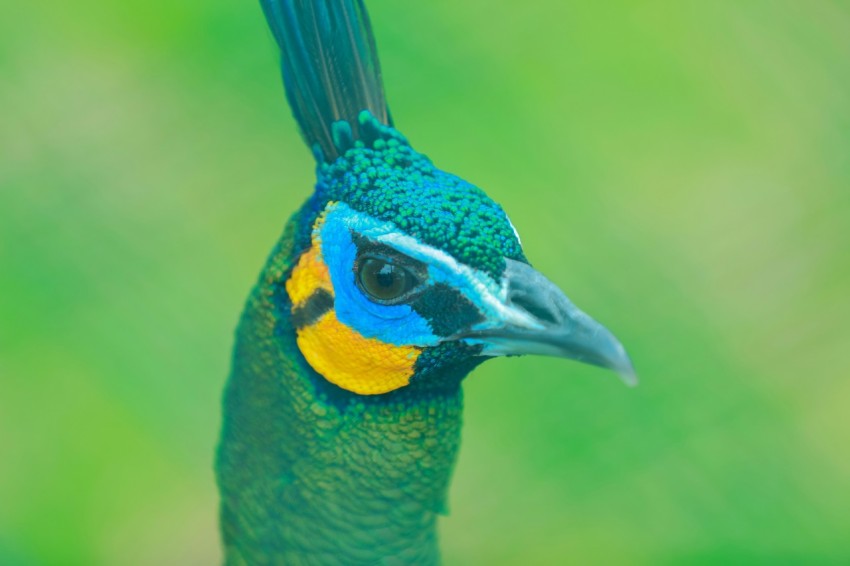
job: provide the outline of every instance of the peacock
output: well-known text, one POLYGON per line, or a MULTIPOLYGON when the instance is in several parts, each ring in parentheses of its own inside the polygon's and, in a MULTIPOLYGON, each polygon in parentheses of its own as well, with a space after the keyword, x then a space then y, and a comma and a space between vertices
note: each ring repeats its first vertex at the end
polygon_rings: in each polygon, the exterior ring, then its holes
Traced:
POLYGON ((436 521, 446 510, 446 496, 460 443, 463 379, 481 362, 493 357, 532 354, 560 356, 616 370, 627 383, 635 383, 634 369, 622 345, 608 330, 577 308, 555 285, 528 264, 517 233, 504 210, 475 185, 437 168, 394 127, 385 99, 375 42, 363 0, 260 0, 280 52, 286 96, 304 139, 315 157, 317 179, 314 192, 288 222, 251 293, 238 326, 230 376, 223 397, 223 425, 216 466, 221 497, 220 518, 226 564, 438 564, 436 521))

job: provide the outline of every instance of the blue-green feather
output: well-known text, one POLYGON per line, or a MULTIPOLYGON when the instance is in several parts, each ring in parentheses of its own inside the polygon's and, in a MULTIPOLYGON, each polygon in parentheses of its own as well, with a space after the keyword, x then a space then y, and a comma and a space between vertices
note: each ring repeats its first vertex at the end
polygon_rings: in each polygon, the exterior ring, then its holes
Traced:
POLYGON ((430 159, 413 149, 405 137, 393 127, 382 125, 365 110, 358 117, 356 122, 362 135, 351 148, 341 149, 339 157, 332 163, 319 163, 316 190, 305 206, 297 243, 303 249, 309 247, 313 221, 330 201, 344 202, 353 209, 381 220, 393 222, 401 230, 424 243, 447 252, 461 263, 483 271, 498 281, 505 266, 505 258, 526 262, 521 245, 504 210, 478 187, 433 165, 430 159))
POLYGON ((367 110, 384 125, 392 125, 384 95, 378 56, 370 23, 362 0, 261 0, 264 12, 282 55, 282 70, 287 97, 306 142, 313 150, 318 160, 330 162, 362 135, 357 118, 361 111, 367 110))

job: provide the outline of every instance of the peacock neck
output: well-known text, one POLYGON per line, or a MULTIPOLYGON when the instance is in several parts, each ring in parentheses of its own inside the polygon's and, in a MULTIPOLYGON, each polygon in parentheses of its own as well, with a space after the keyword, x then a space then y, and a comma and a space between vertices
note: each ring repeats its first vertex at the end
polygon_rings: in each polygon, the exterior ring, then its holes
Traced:
POLYGON ((312 370, 297 349, 283 282, 293 260, 294 228, 291 223, 249 299, 238 330, 232 372, 224 397, 224 421, 217 468, 222 498, 222 525, 228 564, 323 563, 372 563, 383 560, 422 564, 437 563, 436 518, 445 508, 445 499, 459 444, 462 406, 460 379, 472 368, 458 367, 435 388, 408 387, 383 396, 356 396, 333 388, 312 370))

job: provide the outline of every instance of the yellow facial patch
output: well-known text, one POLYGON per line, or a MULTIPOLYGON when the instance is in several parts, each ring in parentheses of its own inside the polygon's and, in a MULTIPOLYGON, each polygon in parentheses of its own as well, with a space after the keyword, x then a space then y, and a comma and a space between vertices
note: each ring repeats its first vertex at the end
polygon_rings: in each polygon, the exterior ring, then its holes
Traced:
POLYGON ((302 254, 297 265, 293 270, 290 278, 286 283, 286 289, 294 308, 302 306, 317 290, 322 289, 333 295, 333 291, 328 270, 322 259, 320 241, 314 236, 311 248, 302 254))
POLYGON ((330 311, 313 324, 297 330, 297 343, 311 367, 331 382, 346 390, 365 395, 383 394, 407 385, 414 371, 413 367, 420 351, 417 347, 391 345, 364 337, 354 330, 338 321, 334 312, 330 311))
MULTIPOLYGON (((398 346, 363 336, 355 330, 340 322, 332 308, 313 320, 296 329, 296 337, 299 348, 310 366, 327 380, 344 389, 361 395, 372 395, 386 393, 408 385, 421 349, 413 346, 398 346)), ((323 292, 333 297, 334 293, 328 269, 322 258, 319 230, 324 216, 320 216, 314 227, 311 249, 303 253, 285 286, 292 304, 292 311, 307 308, 310 301, 323 292)))

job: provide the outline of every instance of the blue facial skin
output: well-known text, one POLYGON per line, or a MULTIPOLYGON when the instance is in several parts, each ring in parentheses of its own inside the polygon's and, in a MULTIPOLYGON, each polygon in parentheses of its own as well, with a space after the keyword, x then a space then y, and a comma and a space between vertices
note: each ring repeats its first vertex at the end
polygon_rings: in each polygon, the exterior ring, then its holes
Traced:
POLYGON ((391 222, 377 221, 361 213, 357 213, 343 203, 337 203, 327 215, 320 231, 323 256, 328 267, 335 294, 334 310, 339 321, 356 330, 366 338, 375 338, 385 343, 397 345, 434 346, 439 342, 439 337, 434 335, 428 321, 407 304, 389 305, 379 304, 368 298, 356 284, 353 269, 357 256, 358 249, 352 232, 371 239, 396 231, 391 222))

